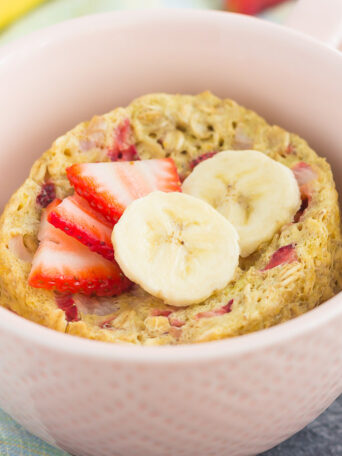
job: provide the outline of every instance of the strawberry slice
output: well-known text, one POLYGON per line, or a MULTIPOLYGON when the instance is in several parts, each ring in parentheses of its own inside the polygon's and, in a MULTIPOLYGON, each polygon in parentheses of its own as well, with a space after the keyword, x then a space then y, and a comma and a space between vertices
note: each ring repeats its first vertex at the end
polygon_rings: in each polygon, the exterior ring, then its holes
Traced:
POLYGON ((168 157, 161 159, 156 159, 137 161, 75 164, 67 169, 67 175, 76 192, 87 200, 89 204, 104 215, 111 223, 116 223, 121 216, 125 209, 131 202, 156 190, 166 192, 181 191, 180 181, 174 161, 168 157))
POLYGON ((73 237, 93 251, 100 254, 112 262, 114 259, 114 253, 111 238, 113 224, 109 222, 99 213, 92 208, 87 201, 77 194, 75 194, 63 200, 48 216, 48 221, 56 227, 73 237))
POLYGON ((299 162, 291 168, 297 181, 300 190, 301 198, 302 203, 300 208, 297 212, 294 217, 294 221, 295 223, 299 222, 302 216, 311 203, 312 197, 312 182, 318 177, 316 173, 310 165, 305 162, 299 162))
POLYGON ((43 213, 38 237, 40 244, 33 258, 31 271, 28 279, 29 285, 33 287, 54 290, 64 293, 74 293, 81 292, 87 294, 95 294, 99 296, 110 296, 119 294, 130 287, 131 282, 123 274, 117 264, 109 261, 96 253, 92 252, 84 245, 55 227, 47 221, 49 214, 59 206, 61 200, 54 200, 43 213))

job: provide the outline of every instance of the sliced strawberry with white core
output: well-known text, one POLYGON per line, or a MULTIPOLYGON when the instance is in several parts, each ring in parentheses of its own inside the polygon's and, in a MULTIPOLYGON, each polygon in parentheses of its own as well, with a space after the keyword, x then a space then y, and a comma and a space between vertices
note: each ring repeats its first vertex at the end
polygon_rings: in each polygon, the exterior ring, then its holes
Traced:
POLYGON ((126 208, 131 202, 152 192, 158 190, 165 192, 170 192, 181 191, 181 185, 175 164, 173 160, 169 158, 126 162, 74 164, 66 170, 69 180, 74 187, 77 193, 83 197, 94 207, 100 212, 108 218, 112 223, 116 223, 123 213, 126 208))
POLYGON ((171 310, 161 309, 153 309, 151 312, 151 316, 161 316, 168 317, 172 312, 171 310))
POLYGON ((100 254, 109 260, 113 262, 114 254, 111 237, 113 226, 105 217, 90 206, 88 202, 77 194, 74 194, 61 202, 54 210, 49 213, 48 221, 56 227, 73 237, 93 251, 100 254))
POLYGON ((28 279, 29 285, 33 287, 59 291, 66 293, 72 293, 81 292, 87 294, 95 294, 99 296, 111 296, 119 294, 130 287, 131 282, 123 274, 117 264, 109 261, 96 253, 92 252, 84 245, 55 227, 47 221, 49 214, 60 204, 60 200, 54 200, 43 213, 38 237, 40 244, 33 258, 31 271, 28 279))

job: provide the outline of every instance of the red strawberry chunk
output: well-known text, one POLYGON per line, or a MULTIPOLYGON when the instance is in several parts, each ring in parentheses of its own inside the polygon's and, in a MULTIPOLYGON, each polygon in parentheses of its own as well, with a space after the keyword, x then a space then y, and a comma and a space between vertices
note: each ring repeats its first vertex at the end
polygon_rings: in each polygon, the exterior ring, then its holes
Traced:
POLYGON ((179 328, 185 325, 185 322, 175 318, 170 318, 169 316, 169 322, 171 326, 179 328))
POLYGON ((172 312, 172 311, 164 309, 153 309, 151 312, 151 316, 163 316, 168 317, 172 312))
POLYGON ((226 313, 227 313, 231 312, 233 303, 235 301, 232 299, 230 300, 229 300, 227 304, 222 307, 223 311, 224 309, 226 313))
POLYGON ((67 320, 67 321, 71 322, 75 321, 79 321, 79 319, 78 310, 76 305, 74 305, 65 310, 65 316, 67 320))
POLYGON ((65 312, 65 314, 66 320, 70 322, 74 321, 78 321, 79 319, 77 306, 76 306, 72 295, 70 294, 66 294, 56 293, 55 297, 56 301, 58 307, 65 312))
POLYGON ((232 298, 228 303, 220 308, 212 310, 213 311, 207 311, 198 313, 195 317, 196 319, 205 318, 215 317, 218 316, 231 312, 233 303, 234 301, 232 298))
POLYGON ((303 199, 302 197, 302 200, 301 205, 299 209, 296 213, 293 220, 295 222, 293 223, 298 223, 308 206, 309 204, 309 199, 307 198, 303 199))
POLYGON ((264 271, 271 269, 280 265, 285 264, 291 263, 295 261, 298 261, 298 259, 295 248, 295 244, 290 244, 279 248, 276 252, 274 252, 270 259, 269 263, 261 270, 264 271))
POLYGON ((295 223, 299 222, 299 221, 304 213, 308 207, 310 203, 312 198, 310 189, 309 189, 307 184, 300 186, 301 198, 301 205, 294 217, 294 221, 295 223))
POLYGON ((298 162, 292 169, 300 189, 302 203, 300 208, 297 212, 294 217, 294 223, 298 222, 305 211, 308 207, 310 203, 312 198, 311 182, 318 177, 317 175, 310 165, 304 162, 298 162))
POLYGON ((49 213, 48 220, 52 224, 85 245, 91 250, 100 254, 104 257, 111 261, 115 260, 111 237, 113 226, 103 215, 94 210, 85 199, 75 194, 63 200, 54 210, 49 213))
POLYGON ((295 148, 293 144, 290 143, 287 147, 285 151, 286 156, 287 155, 290 155, 294 153, 295 152, 295 148))
POLYGON ((74 302, 72 294, 64 293, 59 293, 57 292, 55 296, 58 307, 62 310, 65 310, 73 306, 74 304, 74 302))
POLYGON ((166 192, 181 191, 180 181, 174 161, 169 158, 137 161, 105 163, 95 163, 77 164, 73 165, 67 169, 67 175, 76 192, 86 199, 90 205, 103 214, 111 223, 116 223, 121 216, 125 209, 131 202, 152 192, 158 190, 166 192))
POLYGON ((317 178, 317 175, 310 165, 304 162, 298 162, 297 164, 292 167, 292 170, 299 186, 300 187, 303 185, 308 183, 317 178))
POLYGON ((161 316, 168 317, 169 323, 172 326, 178 328, 182 327, 182 326, 186 323, 176 318, 172 317, 173 312, 172 310, 162 309, 153 309, 151 312, 151 316, 161 316))
POLYGON ((217 154, 217 151, 215 151, 211 152, 205 153, 194 159, 190 162, 190 166, 189 164, 191 170, 196 166, 203 161, 204 161, 212 157, 216 154, 217 154))
POLYGON ((131 125, 129 119, 125 119, 124 121, 117 126, 114 132, 114 142, 112 148, 108 152, 109 157, 113 161, 127 161, 140 160, 135 146, 133 142, 133 137, 131 125))
POLYGON ((43 184, 40 192, 37 196, 36 199, 36 203, 42 207, 43 208, 47 207, 56 197, 55 185, 54 184, 50 182, 43 184))
POLYGON ((99 296, 111 296, 119 294, 130 287, 131 283, 123 274, 116 262, 111 262, 96 253, 92 252, 84 245, 55 227, 47 221, 49 214, 60 204, 60 200, 54 200, 43 213, 38 237, 40 244, 34 256, 28 282, 33 287, 54 290, 64 293, 76 293, 95 294, 99 296))

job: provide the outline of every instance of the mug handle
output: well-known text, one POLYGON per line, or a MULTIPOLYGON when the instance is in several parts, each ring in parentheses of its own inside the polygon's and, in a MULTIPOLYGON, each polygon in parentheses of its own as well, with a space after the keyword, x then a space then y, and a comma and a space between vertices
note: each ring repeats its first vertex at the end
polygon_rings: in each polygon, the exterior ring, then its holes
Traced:
POLYGON ((341 44, 342 36, 342 0, 298 0, 297 4, 294 7, 286 24, 289 27, 295 29, 324 42, 330 47, 337 48, 341 44))

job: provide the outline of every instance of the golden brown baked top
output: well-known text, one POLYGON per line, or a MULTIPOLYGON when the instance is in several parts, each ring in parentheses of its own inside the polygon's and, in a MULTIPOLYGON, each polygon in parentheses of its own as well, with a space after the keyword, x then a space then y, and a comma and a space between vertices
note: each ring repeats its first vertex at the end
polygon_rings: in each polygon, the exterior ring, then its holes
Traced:
POLYGON ((201 342, 234 336, 261 329, 287 320, 308 311, 337 293, 341 287, 340 267, 341 245, 339 214, 336 190, 329 164, 315 153, 303 139, 276 126, 272 126, 259 116, 230 100, 222 100, 206 92, 196 96, 157 94, 147 95, 135 100, 126 108, 118 108, 102 116, 95 116, 91 121, 82 123, 56 141, 33 166, 29 177, 9 201, 1 218, 0 231, 0 301, 2 305, 31 320, 57 330, 84 337, 112 342, 126 342, 149 345, 201 342), (67 321, 65 312, 58 307, 55 292, 31 288, 27 282, 32 256, 38 246, 37 236, 42 209, 39 202, 54 192, 61 199, 73 192, 66 175, 66 168, 72 164, 108 161, 131 150, 133 145, 140 159, 172 157, 182 179, 189 175, 196 159, 204 154, 231 149, 255 149, 294 170, 302 191, 302 209, 293 222, 285 225, 251 255, 241 259, 234 278, 223 290, 215 293, 202 303, 182 308, 169 306, 136 286, 126 293, 110 298, 91 298, 80 295, 72 296, 78 321, 67 321))

